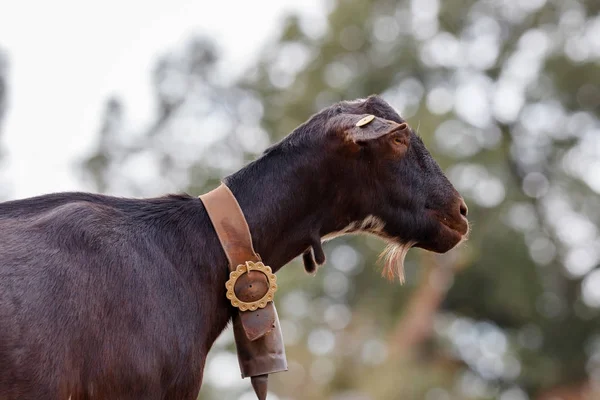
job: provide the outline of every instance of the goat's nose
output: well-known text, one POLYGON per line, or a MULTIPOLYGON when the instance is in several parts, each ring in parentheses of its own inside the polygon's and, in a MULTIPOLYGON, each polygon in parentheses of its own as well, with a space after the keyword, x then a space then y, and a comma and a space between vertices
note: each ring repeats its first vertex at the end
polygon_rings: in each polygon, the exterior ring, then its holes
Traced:
POLYGON ((465 202, 461 198, 460 205, 460 214, 465 217, 467 217, 468 212, 468 208, 465 202))

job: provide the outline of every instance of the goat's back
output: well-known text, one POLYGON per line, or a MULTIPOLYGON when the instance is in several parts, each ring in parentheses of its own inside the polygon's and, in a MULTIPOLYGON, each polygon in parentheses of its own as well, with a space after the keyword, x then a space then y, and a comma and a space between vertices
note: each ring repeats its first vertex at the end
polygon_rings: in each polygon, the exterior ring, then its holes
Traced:
POLYGON ((110 204, 110 198, 82 199, 74 195, 72 199, 51 197, 39 202, 25 201, 0 204, 0 399, 107 398, 165 398, 170 388, 180 389, 185 386, 190 393, 197 392, 200 382, 202 349, 194 347, 194 336, 200 334, 196 321, 202 312, 189 284, 180 274, 156 241, 157 232, 149 226, 143 227, 123 209, 110 204), (180 374, 191 380, 182 385, 180 374))

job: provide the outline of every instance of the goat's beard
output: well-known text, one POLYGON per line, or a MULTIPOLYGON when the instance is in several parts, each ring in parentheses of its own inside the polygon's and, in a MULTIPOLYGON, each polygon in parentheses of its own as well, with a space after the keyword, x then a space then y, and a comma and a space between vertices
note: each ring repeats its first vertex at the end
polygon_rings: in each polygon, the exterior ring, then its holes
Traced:
POLYGON ((415 244, 414 242, 398 243, 390 242, 379 256, 379 260, 384 260, 384 267, 382 271, 382 275, 392 282, 397 276, 401 284, 405 283, 404 265, 405 258, 410 248, 415 244))

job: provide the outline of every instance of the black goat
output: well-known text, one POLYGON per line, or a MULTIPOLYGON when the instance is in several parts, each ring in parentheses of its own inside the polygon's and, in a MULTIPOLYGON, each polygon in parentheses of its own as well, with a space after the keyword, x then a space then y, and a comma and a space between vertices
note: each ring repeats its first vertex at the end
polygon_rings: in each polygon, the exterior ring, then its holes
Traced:
MULTIPOLYGON (((0 203, 0 399, 195 399, 200 389, 206 355, 216 338, 225 328, 234 310, 224 295, 229 272, 227 260, 200 199, 183 195, 149 199, 128 199, 81 193, 64 193, 0 203)), ((387 103, 375 95, 365 100, 338 103, 318 113, 258 159, 224 180, 236 197, 246 217, 256 250, 275 271, 302 253, 308 270, 324 261, 321 240, 339 234, 363 231, 378 235, 393 245, 386 271, 391 276, 409 247, 416 246, 442 253, 457 245, 467 234, 466 205, 416 135, 387 103), (354 125, 367 113, 378 117, 362 128, 354 125)))

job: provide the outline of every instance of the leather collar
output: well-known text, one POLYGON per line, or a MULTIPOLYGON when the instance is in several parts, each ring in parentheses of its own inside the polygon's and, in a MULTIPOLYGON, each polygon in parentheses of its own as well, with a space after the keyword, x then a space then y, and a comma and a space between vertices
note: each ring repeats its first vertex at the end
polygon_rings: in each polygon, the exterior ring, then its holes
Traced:
MULTIPOLYGON (((238 309, 233 317, 234 333, 238 354, 238 358, 243 378, 248 376, 253 377, 253 385, 258 394, 255 378, 268 374, 287 370, 287 364, 281 331, 276 309, 271 298, 262 308, 244 311, 238 309)), ((254 250, 250 230, 243 213, 235 197, 231 191, 224 183, 210 192, 200 196, 221 244, 229 263, 230 276, 234 276, 241 266, 251 263, 262 263, 260 256, 254 250)), ((245 295, 251 299, 261 295, 253 292, 258 288, 269 288, 268 274, 253 271, 245 273, 246 281, 238 280, 234 288, 227 288, 240 293, 239 297, 245 295)), ((266 379, 263 386, 266 388, 266 379)))
MULTIPOLYGON (((261 258, 254 250, 249 227, 238 203, 230 189, 222 183, 218 188, 200 197, 207 211, 228 260, 230 272, 234 273, 239 265, 243 265, 247 262, 261 262, 261 258)), ((253 311, 239 311, 244 330, 249 340, 253 341, 265 335, 273 329, 275 317, 272 300, 264 308, 253 311)), ((250 282, 240 285, 235 288, 247 292, 252 291, 251 287, 268 287, 264 274, 253 274, 254 285, 250 282)), ((251 298, 254 293, 247 293, 251 298)))

